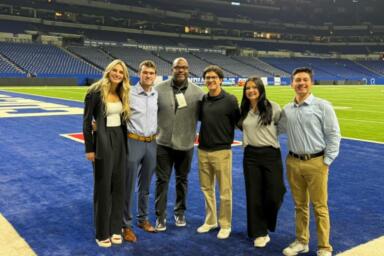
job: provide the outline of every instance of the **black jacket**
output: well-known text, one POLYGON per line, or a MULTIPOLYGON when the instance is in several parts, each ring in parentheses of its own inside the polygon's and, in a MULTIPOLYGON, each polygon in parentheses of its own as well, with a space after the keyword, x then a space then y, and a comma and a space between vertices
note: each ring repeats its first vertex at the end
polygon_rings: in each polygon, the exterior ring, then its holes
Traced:
MULTIPOLYGON (((104 152, 107 147, 108 140, 106 132, 106 118, 104 114, 104 105, 101 99, 101 92, 89 92, 85 97, 85 104, 83 118, 83 132, 85 144, 85 149, 86 153, 92 152, 96 152, 96 158, 101 159, 109 152, 104 152), (92 120, 96 120, 97 132, 92 132, 92 120)), ((121 125, 125 138, 127 138, 127 133, 126 124, 122 119, 121 125)), ((128 139, 124 139, 125 143, 126 151, 127 153, 127 140, 128 139)))

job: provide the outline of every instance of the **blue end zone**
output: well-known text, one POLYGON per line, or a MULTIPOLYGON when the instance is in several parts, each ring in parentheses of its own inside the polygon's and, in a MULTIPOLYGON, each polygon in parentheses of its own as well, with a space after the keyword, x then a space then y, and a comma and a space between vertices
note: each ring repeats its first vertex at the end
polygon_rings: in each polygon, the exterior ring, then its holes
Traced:
MULTIPOLYGON (((60 116, 11 118, 0 118, 0 211, 35 251, 39 255, 195 255, 255 255, 268 256, 281 255, 281 250, 294 239, 294 211, 290 192, 287 193, 279 216, 277 231, 271 234, 271 241, 265 249, 254 249, 252 241, 246 237, 246 218, 244 182, 242 170, 242 147, 233 147, 233 232, 229 240, 218 240, 215 232, 200 235, 196 233, 196 228, 204 222, 204 204, 199 185, 196 154, 190 176, 187 217, 187 228, 175 228, 172 213, 175 195, 174 177, 170 186, 168 210, 168 224, 166 233, 148 234, 135 227, 135 231, 138 236, 138 242, 134 244, 125 243, 121 246, 114 246, 110 249, 101 249, 97 247, 94 238, 92 207, 93 179, 91 165, 85 158, 84 145, 59 136, 66 133, 80 132, 82 128, 82 115, 77 115, 60 116)), ((382 201, 384 197, 384 182, 382 168, 384 164, 384 145, 348 140, 342 140, 340 155, 331 167, 329 179, 329 204, 332 225, 331 236, 335 252, 340 252, 383 235, 384 225, 384 209, 382 201)), ((82 108, 82 103, 10 93, 0 92, 7 95, 30 98, 82 108)), ((311 255, 315 254, 316 248, 315 224, 311 219, 311 255)), ((150 201, 150 220, 154 223, 154 178, 152 182, 150 201)), ((283 136, 281 141, 284 157, 286 154, 286 140, 283 136)), ((241 140, 241 132, 236 132, 236 139, 241 140)))

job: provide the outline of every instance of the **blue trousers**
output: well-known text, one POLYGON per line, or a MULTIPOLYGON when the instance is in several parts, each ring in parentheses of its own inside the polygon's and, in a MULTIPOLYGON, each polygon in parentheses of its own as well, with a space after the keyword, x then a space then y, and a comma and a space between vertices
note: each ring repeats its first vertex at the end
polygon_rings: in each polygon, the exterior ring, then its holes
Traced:
POLYGON ((127 162, 126 177, 126 189, 124 210, 123 223, 123 227, 131 227, 132 225, 133 213, 132 215, 136 182, 136 177, 137 179, 138 196, 137 201, 137 222, 142 222, 148 219, 149 194, 151 181, 156 165, 156 156, 157 148, 156 141, 148 142, 143 142, 128 138, 128 150, 129 154, 127 162))

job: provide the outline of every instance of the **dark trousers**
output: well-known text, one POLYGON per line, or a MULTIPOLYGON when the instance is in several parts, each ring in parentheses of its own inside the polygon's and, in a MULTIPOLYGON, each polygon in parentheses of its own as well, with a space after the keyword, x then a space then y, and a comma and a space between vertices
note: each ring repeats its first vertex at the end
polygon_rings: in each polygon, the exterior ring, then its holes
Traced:
POLYGON ((111 128, 107 128, 108 144, 106 149, 103 151, 108 153, 101 159, 96 159, 94 165, 94 218, 96 230, 96 239, 100 240, 104 240, 108 238, 113 234, 121 234, 124 197, 124 190, 125 178, 124 176, 126 160, 126 149, 124 144, 126 139, 123 134, 121 127, 113 127, 111 128))
POLYGON ((243 165, 246 191, 247 207, 247 220, 248 236, 252 238, 268 235, 268 231, 275 231, 278 212, 283 200, 283 196, 286 191, 283 180, 283 168, 280 149, 276 149, 272 147, 259 147, 246 146, 244 153, 243 165))
POLYGON ((170 177, 171 177, 173 167, 175 168, 176 184, 176 202, 174 208, 174 215, 183 215, 186 208, 186 198, 188 186, 188 174, 190 170, 193 153, 193 147, 191 150, 183 151, 175 150, 171 148, 160 145, 157 146, 157 159, 156 174, 157 178, 156 185, 156 198, 155 202, 156 214, 158 218, 166 218, 167 197, 170 177))

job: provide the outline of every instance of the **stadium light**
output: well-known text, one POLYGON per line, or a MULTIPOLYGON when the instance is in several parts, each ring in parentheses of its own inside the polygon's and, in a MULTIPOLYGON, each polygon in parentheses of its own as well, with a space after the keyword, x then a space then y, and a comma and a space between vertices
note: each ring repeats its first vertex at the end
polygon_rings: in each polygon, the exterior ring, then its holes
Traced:
POLYGON ((236 6, 240 6, 240 2, 231 2, 231 5, 236 6))

